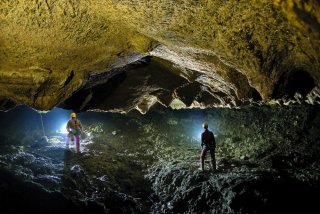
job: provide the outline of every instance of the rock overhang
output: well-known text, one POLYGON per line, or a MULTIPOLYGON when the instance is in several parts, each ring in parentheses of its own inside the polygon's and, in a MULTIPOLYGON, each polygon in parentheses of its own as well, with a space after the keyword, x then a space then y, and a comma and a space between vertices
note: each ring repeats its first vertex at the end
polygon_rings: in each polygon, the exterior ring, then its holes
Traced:
POLYGON ((312 104, 319 104, 320 58, 320 7, 318 1, 277 0, 273 1, 259 0, 249 4, 245 1, 166 1, 155 1, 151 4, 148 0, 116 1, 107 0, 101 1, 1 1, 0 25, 2 29, 0 36, 0 85, 1 109, 7 109, 16 104, 26 104, 39 110, 49 110, 56 106, 82 111, 87 110, 99 110, 115 112, 126 112, 136 109, 143 113, 156 103, 175 108, 185 108, 234 107, 258 101, 265 102, 290 98, 305 100, 312 104))

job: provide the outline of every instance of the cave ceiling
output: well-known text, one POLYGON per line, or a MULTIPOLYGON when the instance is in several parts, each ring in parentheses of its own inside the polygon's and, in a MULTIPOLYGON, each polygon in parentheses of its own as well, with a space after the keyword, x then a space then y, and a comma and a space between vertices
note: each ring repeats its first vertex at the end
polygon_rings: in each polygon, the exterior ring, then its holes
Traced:
POLYGON ((0 110, 5 110, 19 104, 25 104, 39 110, 49 110, 56 106, 79 111, 93 111, 127 112, 136 109, 143 113, 147 112, 152 105, 159 104, 174 108, 191 108, 232 107, 261 102, 271 102, 293 98, 300 98, 311 104, 319 104, 320 90, 320 4, 318 0, 196 0, 31 0, 0 0, 0 110))

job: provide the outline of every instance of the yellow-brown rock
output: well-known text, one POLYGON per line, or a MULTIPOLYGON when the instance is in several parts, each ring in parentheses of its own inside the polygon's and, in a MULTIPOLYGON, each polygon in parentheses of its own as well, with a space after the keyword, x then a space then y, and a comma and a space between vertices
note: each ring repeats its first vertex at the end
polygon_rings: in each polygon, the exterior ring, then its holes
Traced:
POLYGON ((126 112, 135 108, 144 113, 156 102, 169 106, 176 106, 178 101, 182 107, 196 107, 235 106, 251 99, 267 101, 271 99, 300 94, 304 97, 310 92, 318 91, 320 78, 320 3, 316 0, 254 0, 250 1, 242 0, 105 0, 1 0, 0 5, 0 99, 19 104, 23 103, 40 110, 48 110, 58 105, 67 107, 73 95, 85 93, 85 97, 77 96, 77 105, 72 108, 86 110, 95 109, 126 112), (158 78, 159 72, 148 72, 156 67, 163 72, 166 78, 158 78), (104 105, 91 101, 97 99, 94 91, 99 91, 99 99, 103 101, 104 105), (134 76, 134 72, 142 69, 145 75, 134 76), (150 78, 165 82, 149 83, 150 78), (146 63, 145 57, 154 57, 146 63), (124 73, 128 73, 122 78, 116 78, 124 73), (170 82, 179 82, 180 84, 164 84, 170 82), (114 105, 109 102, 118 103, 114 105))

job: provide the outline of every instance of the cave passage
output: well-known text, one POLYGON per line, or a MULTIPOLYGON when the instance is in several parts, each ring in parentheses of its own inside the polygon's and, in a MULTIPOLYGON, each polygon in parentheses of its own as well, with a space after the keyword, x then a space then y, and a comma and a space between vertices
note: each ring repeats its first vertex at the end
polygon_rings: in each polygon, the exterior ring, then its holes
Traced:
POLYGON ((100 112, 82 112, 77 115, 84 128, 81 138, 81 153, 76 153, 74 142, 68 149, 65 144, 66 133, 65 127, 71 111, 57 108, 43 115, 45 133, 48 137, 48 142, 42 140, 43 135, 39 112, 25 106, 19 106, 8 112, 0 112, 0 187, 0 206, 18 213, 29 210, 39 213, 75 212, 90 213, 183 213, 213 212, 218 213, 262 213, 296 211, 307 211, 316 206, 316 199, 320 196, 319 179, 320 130, 318 125, 320 120, 319 107, 302 105, 287 107, 248 107, 241 109, 209 109, 171 110, 156 106, 145 115, 133 111, 126 115, 100 112), (203 130, 201 125, 205 121, 209 122, 209 129, 214 132, 217 143, 216 154, 218 169, 215 173, 210 170, 210 154, 206 159, 204 172, 199 171, 200 135, 203 130), (21 206, 14 206, 18 200, 21 206))
POLYGON ((191 213, 234 214, 313 213, 319 209, 320 187, 320 0, 259 0, 255 1, 225 0, 45 0, 0 0, 0 213, 67 214, 159 214, 191 213), (200 141, 204 121, 215 135, 216 147, 205 157, 204 168, 200 165, 200 154, 206 153, 200 141), (67 146, 66 124, 74 110, 83 126, 78 149, 78 138, 67 146), (212 170, 214 163, 211 159, 215 158, 217 169, 212 170))

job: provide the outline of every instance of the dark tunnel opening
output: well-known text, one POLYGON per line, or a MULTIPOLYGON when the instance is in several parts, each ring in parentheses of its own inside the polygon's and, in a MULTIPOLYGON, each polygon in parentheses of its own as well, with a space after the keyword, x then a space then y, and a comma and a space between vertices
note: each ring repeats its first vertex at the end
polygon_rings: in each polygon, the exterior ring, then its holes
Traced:
POLYGON ((295 93, 299 93, 304 97, 315 87, 315 83, 313 78, 311 77, 309 73, 304 70, 300 69, 295 69, 288 72, 282 74, 274 88, 273 95, 272 93, 272 98, 276 98, 276 99, 284 97, 294 98, 295 93))
POLYGON ((90 102, 98 102, 106 98, 113 93, 113 92, 126 78, 126 72, 119 72, 113 76, 108 79, 107 77, 106 82, 95 86, 91 88, 89 87, 85 87, 74 94, 58 106, 61 108, 67 109, 71 109, 77 112, 84 111, 89 107, 90 107, 90 102), (86 106, 86 99, 91 99, 87 101, 89 106, 86 106))
POLYGON ((260 93, 254 88, 252 88, 254 87, 250 88, 250 92, 251 96, 252 97, 254 101, 258 101, 262 100, 260 93))

